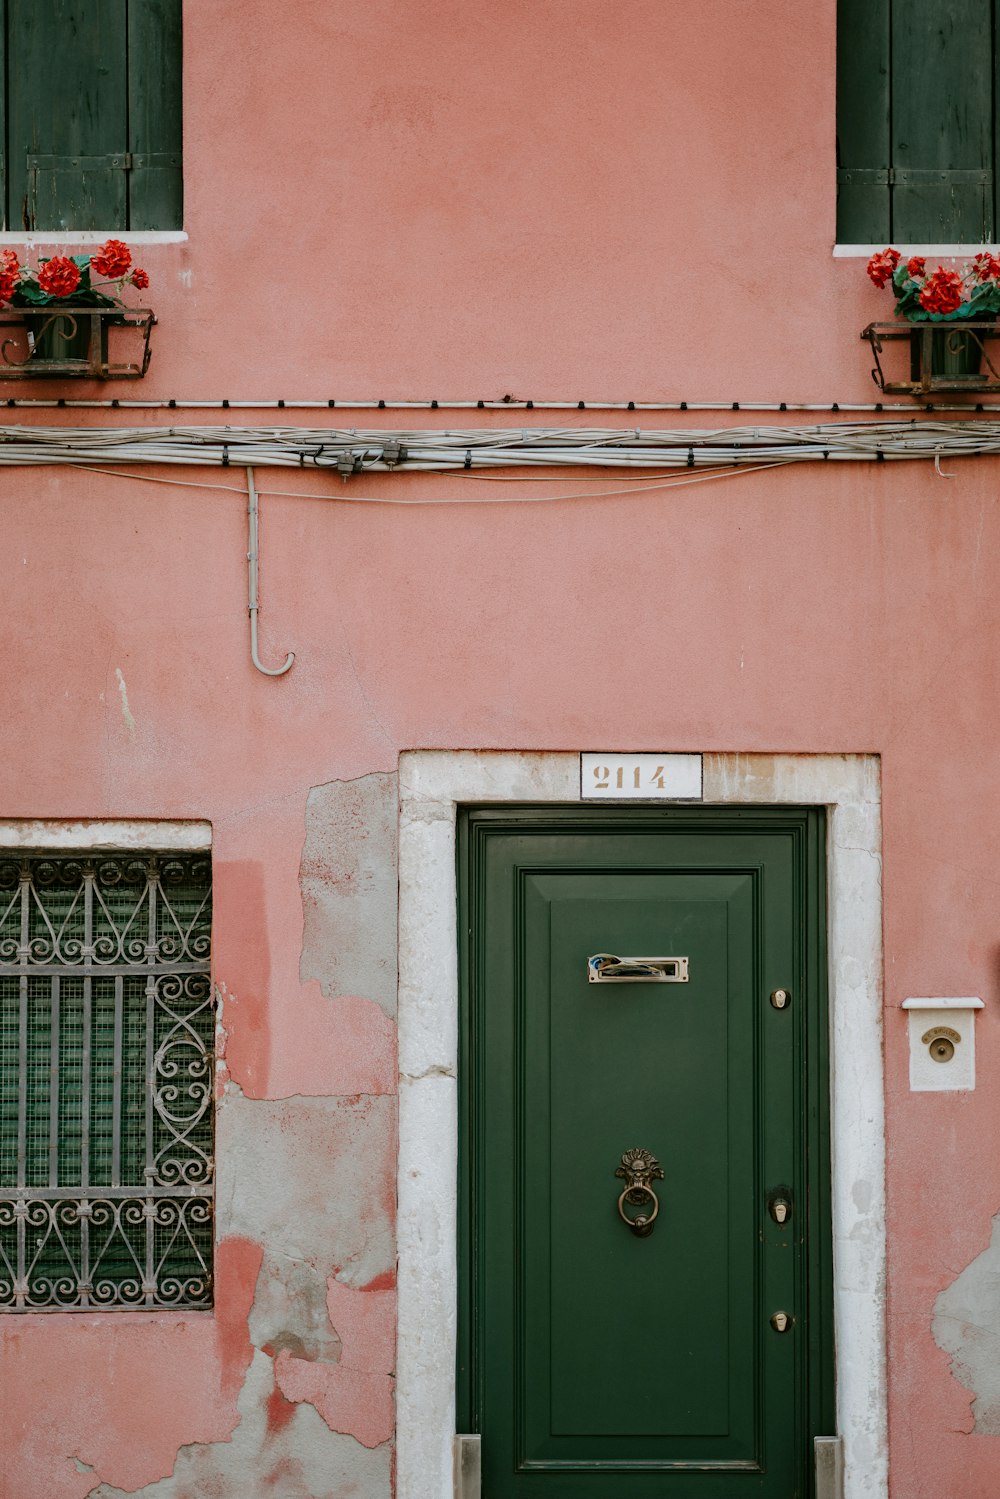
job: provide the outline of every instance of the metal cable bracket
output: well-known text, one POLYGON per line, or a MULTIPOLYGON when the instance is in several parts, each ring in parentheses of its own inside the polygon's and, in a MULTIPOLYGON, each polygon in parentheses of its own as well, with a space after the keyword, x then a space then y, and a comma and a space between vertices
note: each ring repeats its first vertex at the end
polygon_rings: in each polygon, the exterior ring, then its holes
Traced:
POLYGON ((247 465, 248 507, 248 609, 250 620, 251 659, 256 669, 263 674, 272 677, 281 676, 289 671, 295 660, 295 652, 289 652, 283 665, 275 668, 268 668, 261 662, 258 652, 258 620, 259 612, 258 589, 259 547, 259 501, 254 481, 253 468, 247 465))

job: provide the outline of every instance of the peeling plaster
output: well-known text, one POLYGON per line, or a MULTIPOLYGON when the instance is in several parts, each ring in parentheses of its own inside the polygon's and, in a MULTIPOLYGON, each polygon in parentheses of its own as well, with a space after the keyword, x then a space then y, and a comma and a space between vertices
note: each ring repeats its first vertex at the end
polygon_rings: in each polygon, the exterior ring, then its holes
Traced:
POLYGON ((365 1447, 376 1448, 391 1437, 394 1419, 392 1371, 395 1351, 395 1293, 391 1290, 354 1289, 330 1277, 326 1296, 330 1322, 339 1334, 342 1352, 338 1367, 311 1363, 291 1350, 277 1354, 275 1379, 286 1400, 311 1403, 331 1428, 356 1437, 365 1447))
POLYGON ((228 1440, 190 1443, 178 1449, 171 1473, 138 1489, 123 1489, 99 1480, 89 1499, 123 1499, 127 1493, 146 1499, 243 1499, 270 1492, 287 1499, 384 1499, 391 1494, 395 1293, 392 1287, 395 1256, 394 1239, 395 1099, 369 1096, 251 1100, 231 1083, 224 1090, 218 1113, 218 1231, 262 1246, 252 1267, 253 1304, 240 1312, 243 1337, 253 1343, 252 1357, 236 1401, 238 1420, 228 1440))
POLYGON ((316 1410, 331 1430, 351 1435, 366 1448, 375 1449, 390 1439, 393 1428, 394 1410, 392 1377, 313 1364, 281 1352, 276 1359, 276 1381, 283 1395, 290 1402, 306 1402, 316 1410))
POLYGON ((325 998, 316 980, 305 983, 295 1001, 296 1029, 278 1048, 272 1044, 266 1090, 268 1098, 281 1098, 299 1095, 394 1094, 397 1088, 396 1025, 375 1001, 346 994, 333 999, 325 998))
POLYGON ((0 1405, 0 1497, 12 1499, 82 1499, 100 1482, 127 1491, 139 1490, 171 1473, 181 1443, 227 1443, 240 1420, 237 1403, 253 1354, 246 1325, 263 1253, 252 1241, 229 1238, 216 1247, 218 1302, 215 1314, 142 1313, 7 1317, 2 1328, 4 1361, 0 1405))
POLYGON ((239 1423, 228 1443, 191 1444, 180 1448, 172 1474, 139 1490, 125 1490, 102 1484, 90 1491, 89 1499, 126 1499, 130 1495, 148 1499, 248 1499, 267 1493, 289 1499, 388 1499, 391 1489, 391 1446, 387 1443, 371 1451, 352 1437, 334 1432, 310 1404, 295 1404, 289 1420, 277 1431, 267 1416, 275 1388, 273 1362, 263 1351, 256 1352, 239 1398, 239 1423))
POLYGON ((325 996, 352 995, 374 1000, 390 1017, 396 1014, 396 932, 398 813, 396 774, 374 773, 349 781, 336 781, 310 789, 306 809, 306 835, 299 869, 304 921, 300 981, 317 980, 325 996))
MULTIPOLYGON (((394 1425, 396 1064, 394 1012, 396 964, 396 777, 375 775, 310 791, 300 878, 305 923, 294 1039, 266 1066, 267 1097, 248 1097, 222 1063, 217 1120, 217 1233, 261 1246, 253 1274, 253 1298, 244 1332, 254 1352, 237 1401, 238 1423, 228 1440, 182 1445, 170 1474, 131 1492, 101 1482, 91 1495, 107 1499, 134 1492, 146 1499, 244 1499, 271 1491, 290 1499, 387 1499, 391 1491, 394 1425)), ((231 1065, 251 1013, 219 979, 227 1014, 219 1023, 220 1054, 231 1065)))
POLYGON ((263 1244, 272 1264, 276 1256, 314 1266, 325 1276, 336 1274, 348 1284, 362 1285, 395 1266, 394 1244, 396 1107, 394 1098, 366 1096, 249 1100, 231 1083, 226 1086, 218 1113, 218 1230, 221 1235, 239 1235, 263 1244))
POLYGON ((951 1356, 951 1372, 955 1379, 973 1395, 971 1409, 975 1422, 974 1431, 976 1435, 1000 1436, 1000 1215, 994 1217, 990 1243, 936 1299, 931 1332, 938 1346, 951 1356))
POLYGON ((273 1356, 284 1350, 304 1359, 334 1364, 341 1358, 342 1343, 338 1334, 331 1325, 327 1309, 326 1278, 314 1264, 281 1253, 267 1252, 262 1263, 249 1322, 251 1341, 273 1356))

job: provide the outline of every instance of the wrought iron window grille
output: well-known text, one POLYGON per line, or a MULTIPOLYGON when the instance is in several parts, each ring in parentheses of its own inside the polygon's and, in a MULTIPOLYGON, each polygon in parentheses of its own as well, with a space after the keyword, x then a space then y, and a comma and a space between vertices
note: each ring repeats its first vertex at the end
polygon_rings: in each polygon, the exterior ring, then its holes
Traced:
POLYGON ((1000 371, 987 348, 987 343, 1000 337, 1000 321, 961 320, 946 322, 907 322, 871 323, 861 331, 861 339, 869 344, 876 363, 871 371, 873 382, 885 393, 926 397, 938 393, 1000 393, 1000 371), (882 358, 886 343, 909 342, 909 380, 894 378, 883 365, 882 358))
POLYGON ((144 377, 150 363, 150 332, 156 320, 151 309, 127 307, 70 307, 51 304, 38 309, 0 308, 0 381, 46 378, 135 379, 144 377))
POLYGON ((20 853, 0 857, 0 1311, 17 1312, 210 1307, 212 1301, 214 1010, 210 980, 211 874, 208 854, 153 853, 109 855, 20 853))

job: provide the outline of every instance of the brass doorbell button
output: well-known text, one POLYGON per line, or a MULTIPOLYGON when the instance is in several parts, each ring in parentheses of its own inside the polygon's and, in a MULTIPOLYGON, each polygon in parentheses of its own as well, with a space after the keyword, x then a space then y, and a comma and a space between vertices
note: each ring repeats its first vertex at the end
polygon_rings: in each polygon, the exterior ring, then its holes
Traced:
POLYGON ((941 1026, 932 1028, 923 1034, 921 1038, 922 1043, 928 1046, 930 1055, 935 1062, 944 1063, 951 1061, 955 1054, 955 1047, 961 1040, 960 1034, 951 1027, 941 1026))

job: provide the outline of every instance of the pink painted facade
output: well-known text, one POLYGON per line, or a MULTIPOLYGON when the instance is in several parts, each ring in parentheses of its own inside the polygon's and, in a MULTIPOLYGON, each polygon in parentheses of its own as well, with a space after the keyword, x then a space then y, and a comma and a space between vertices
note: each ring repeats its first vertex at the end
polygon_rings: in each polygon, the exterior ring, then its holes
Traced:
MULTIPOLYGON (((950 1356, 934 1335, 936 1300, 986 1254, 1000 1204, 997 877, 1000 811, 997 747, 1000 516, 995 458, 943 463, 798 465, 667 488, 585 471, 499 483, 466 476, 336 475, 262 468, 262 658, 297 657, 287 676, 269 681, 250 665, 246 607, 246 493, 241 469, 131 468, 124 477, 53 467, 2 470, 5 708, 1 819, 202 819, 211 823, 215 878, 214 975, 223 1003, 218 1145, 220 1213, 215 1312, 11 1316, 2 1321, 2 1499, 106 1497, 388 1499, 392 1485, 396 1049, 391 968, 394 774, 407 749, 557 751, 597 748, 880 756, 882 782, 890 1499, 992 1499, 1000 1470, 1000 1304, 987 1296, 950 1356), (906 996, 981 995, 975 1092, 909 1092, 906 996), (281 1307, 297 1297, 311 1306, 292 1328, 281 1307)), ((872 402, 874 389, 859 329, 890 310, 855 259, 835 258, 835 4, 604 2, 306 0, 185 4, 185 240, 142 247, 157 319, 150 372, 141 385, 23 385, 14 395, 246 401, 385 399, 387 410, 15 411, 8 421, 49 426, 290 425, 400 429, 550 426, 695 428, 837 419, 786 414, 392 410, 398 400, 872 402)))

